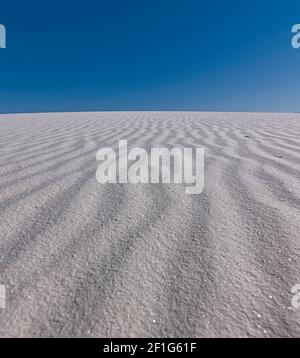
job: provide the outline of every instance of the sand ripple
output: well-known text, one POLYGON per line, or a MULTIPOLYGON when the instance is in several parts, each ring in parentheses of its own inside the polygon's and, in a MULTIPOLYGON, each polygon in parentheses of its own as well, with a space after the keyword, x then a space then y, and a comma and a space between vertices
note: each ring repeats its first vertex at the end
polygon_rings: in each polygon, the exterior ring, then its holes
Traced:
POLYGON ((0 310, 0 336, 5 337, 160 337, 294 337, 300 335, 300 312, 291 307, 291 288, 300 281, 300 114, 164 112, 98 112, 92 113, 65 113, 0 115, 0 284, 6 284, 8 308, 0 310), (200 146, 205 148, 205 189, 201 195, 187 196, 182 185, 163 185, 97 184, 95 151, 104 146, 117 147, 119 139, 127 139, 130 147, 173 146, 200 146))

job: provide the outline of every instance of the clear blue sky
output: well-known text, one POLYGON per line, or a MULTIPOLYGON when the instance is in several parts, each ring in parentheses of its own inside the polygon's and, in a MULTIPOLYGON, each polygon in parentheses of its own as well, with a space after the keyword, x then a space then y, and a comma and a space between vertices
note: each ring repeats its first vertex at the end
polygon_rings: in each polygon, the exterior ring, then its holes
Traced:
POLYGON ((190 110, 233 111, 279 111, 300 112, 300 51, 291 47, 291 26, 300 22, 300 0, 238 0, 219 1, 183 0, 141 0, 29 1, 0 0, 0 23, 5 25, 7 30, 7 49, 0 49, 0 112, 78 111, 93 110, 190 110))

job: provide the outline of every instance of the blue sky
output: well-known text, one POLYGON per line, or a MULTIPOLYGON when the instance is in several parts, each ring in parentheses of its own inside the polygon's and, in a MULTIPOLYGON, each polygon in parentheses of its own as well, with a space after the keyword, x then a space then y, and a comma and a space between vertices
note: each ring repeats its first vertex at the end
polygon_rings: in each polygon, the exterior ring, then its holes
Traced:
POLYGON ((220 111, 277 111, 300 112, 300 51, 291 47, 292 25, 300 22, 300 0, 227 1, 165 0, 49 1, 0 1, 0 23, 7 27, 7 49, 0 49, 0 112, 90 111, 95 110, 187 110, 220 111))

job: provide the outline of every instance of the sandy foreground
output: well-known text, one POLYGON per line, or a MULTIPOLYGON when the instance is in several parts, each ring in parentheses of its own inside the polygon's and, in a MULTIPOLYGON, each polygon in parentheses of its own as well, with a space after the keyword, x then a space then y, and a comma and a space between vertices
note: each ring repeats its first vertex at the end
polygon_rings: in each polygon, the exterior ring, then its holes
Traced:
POLYGON ((6 308, 0 308, 0 336, 5 337, 290 337, 300 336, 300 310, 292 306, 292 287, 300 282, 300 114, 164 112, 95 112, 91 113, 65 113, 0 115, 0 283, 6 287, 6 308), (205 147, 205 188, 200 195, 187 195, 181 184, 99 184, 96 179, 96 151, 102 147, 117 148, 119 139, 127 139, 130 146, 147 148, 159 146, 205 147))

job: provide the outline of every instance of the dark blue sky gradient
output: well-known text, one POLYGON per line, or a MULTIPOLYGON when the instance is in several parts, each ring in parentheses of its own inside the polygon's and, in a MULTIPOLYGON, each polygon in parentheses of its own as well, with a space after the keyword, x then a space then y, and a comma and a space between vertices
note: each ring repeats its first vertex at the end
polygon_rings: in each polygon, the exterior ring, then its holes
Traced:
POLYGON ((120 110, 189 110, 232 111, 277 111, 300 112, 300 51, 291 47, 291 26, 300 22, 300 0, 227 1, 173 0, 162 0, 50 1, 0 1, 0 22, 7 28, 7 49, 0 49, 0 112, 14 112, 120 110))

